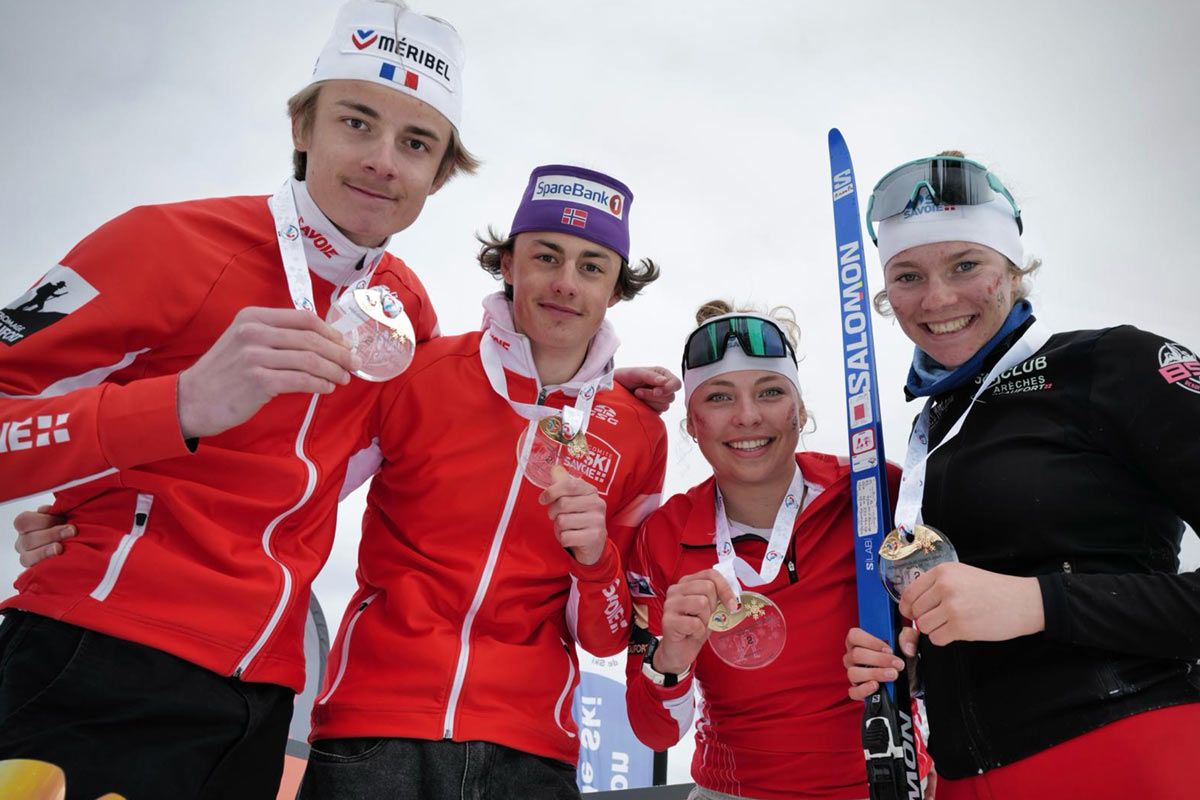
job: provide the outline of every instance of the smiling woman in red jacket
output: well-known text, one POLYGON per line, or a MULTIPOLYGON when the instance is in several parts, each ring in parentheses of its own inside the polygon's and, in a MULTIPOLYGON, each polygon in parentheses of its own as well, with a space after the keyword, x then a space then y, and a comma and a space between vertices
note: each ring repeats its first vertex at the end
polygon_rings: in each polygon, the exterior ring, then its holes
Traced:
POLYGON ((690 798, 815 798, 843 800, 868 796, 859 727, 862 706, 846 697, 843 672, 832 656, 842 650, 846 626, 856 623, 856 597, 848 463, 837 456, 796 451, 806 414, 799 387, 791 319, 732 312, 728 305, 716 301, 699 309, 698 327, 688 339, 683 364, 688 430, 713 468, 713 477, 669 501, 643 523, 628 575, 640 631, 634 637, 627 669, 627 698, 634 731, 643 742, 659 751, 680 741, 695 717, 694 689, 701 693, 692 774, 697 783, 690 798), (713 634, 708 624, 719 603, 744 619, 728 634, 713 634), (731 588, 735 583, 743 587, 740 612, 731 588))

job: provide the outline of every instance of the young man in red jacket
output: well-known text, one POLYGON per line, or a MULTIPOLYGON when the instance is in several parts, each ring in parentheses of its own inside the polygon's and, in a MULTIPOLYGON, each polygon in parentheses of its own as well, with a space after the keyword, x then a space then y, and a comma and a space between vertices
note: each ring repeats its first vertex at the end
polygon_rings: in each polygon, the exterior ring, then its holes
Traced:
POLYGON ((359 586, 332 647, 326 686, 314 708, 313 743, 301 796, 307 800, 334 798, 576 798, 575 766, 580 748, 570 703, 578 672, 575 643, 601 657, 622 650, 629 636, 628 593, 622 571, 639 522, 658 504, 665 466, 666 430, 656 414, 611 379, 616 341, 605 310, 658 277, 653 263, 628 266, 630 192, 624 184, 590 169, 553 165, 534 169, 508 238, 486 240, 480 263, 505 279, 506 291, 485 298, 484 330, 423 345, 410 369, 386 387, 364 438, 377 437, 383 463, 371 486, 360 551, 359 586))
POLYGON ((462 43, 452 26, 388 2, 352 2, 343 8, 307 88, 290 101, 296 172, 273 197, 235 197, 138 208, 107 223, 80 243, 25 296, 0 311, 0 492, 5 500, 54 487, 55 506, 78 532, 64 552, 20 576, 0 630, 0 758, 40 758, 64 767, 73 796, 94 797, 112 789, 132 797, 274 797, 295 693, 304 683, 302 633, 312 580, 332 546, 336 502, 358 434, 380 386, 349 375, 363 366, 323 318, 343 292, 381 283, 402 303, 419 342, 436 335, 436 318, 417 276, 384 249, 391 235, 412 225, 429 196, 456 172, 473 170, 475 161, 460 143, 462 43))

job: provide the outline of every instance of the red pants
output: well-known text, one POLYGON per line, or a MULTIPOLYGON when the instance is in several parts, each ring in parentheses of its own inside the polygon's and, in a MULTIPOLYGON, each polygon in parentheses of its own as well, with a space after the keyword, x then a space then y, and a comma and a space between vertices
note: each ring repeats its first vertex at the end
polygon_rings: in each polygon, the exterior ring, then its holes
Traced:
POLYGON ((1200 772, 1196 768, 1200 727, 1200 704, 1194 703, 1146 712, 1117 721, 1010 764, 967 779, 951 780, 938 777, 936 800, 1026 800, 1082 798, 1089 800, 1190 800, 1200 797, 1200 772))

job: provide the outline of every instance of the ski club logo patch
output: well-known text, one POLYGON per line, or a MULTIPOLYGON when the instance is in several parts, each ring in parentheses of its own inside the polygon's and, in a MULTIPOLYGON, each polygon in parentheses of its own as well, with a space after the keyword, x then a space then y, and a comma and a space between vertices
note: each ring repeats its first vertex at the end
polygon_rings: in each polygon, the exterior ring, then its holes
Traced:
POLYGON ((1159 373, 1168 384, 1180 387, 1193 393, 1200 394, 1200 361, 1194 353, 1186 348, 1174 342, 1168 342, 1161 347, 1158 354, 1159 367, 1159 373))
POLYGON ((586 434, 588 448, 586 453, 577 457, 565 451, 562 455, 562 465, 569 471, 597 487, 599 494, 606 496, 612 487, 620 461, 620 453, 606 441, 589 430, 586 434))
POLYGON ((361 29, 355 29, 352 33, 352 43, 358 50, 362 50, 368 47, 378 40, 378 34, 372 29, 365 30, 361 29))
MULTIPOLYGON (((990 391, 993 397, 1018 394, 1034 391, 1052 390, 1053 384, 1046 376, 1048 361, 1046 356, 1036 356, 1001 373, 990 385, 990 391)), ((981 383, 983 375, 976 378, 976 383, 981 383)))
POLYGON ((23 339, 52 325, 89 302, 100 293, 79 274, 67 266, 59 265, 49 271, 35 286, 0 310, 0 342, 8 346, 15 345, 23 339))

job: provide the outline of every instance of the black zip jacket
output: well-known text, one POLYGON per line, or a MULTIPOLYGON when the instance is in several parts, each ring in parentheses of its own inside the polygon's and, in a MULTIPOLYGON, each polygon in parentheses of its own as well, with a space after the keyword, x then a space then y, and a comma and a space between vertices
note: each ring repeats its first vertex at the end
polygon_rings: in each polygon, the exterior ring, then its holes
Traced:
MULTIPOLYGON (((1200 531, 1200 365, 1190 351, 1157 335, 1126 327, 1056 334, 1036 355, 1005 373, 984 393, 959 434, 929 459, 923 507, 924 521, 947 534, 964 563, 1002 574, 1038 577, 1045 611, 1045 632, 1002 642, 960 642, 939 648, 921 637, 919 673, 925 682, 931 751, 939 773, 958 779, 1013 762, 1118 719, 1151 709, 1200 701, 1200 573, 1176 574, 1184 520, 1200 531)), ((935 399, 931 412, 931 447, 938 443, 968 404, 980 382, 1032 320, 995 348, 977 380, 935 399)))

